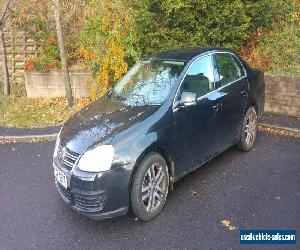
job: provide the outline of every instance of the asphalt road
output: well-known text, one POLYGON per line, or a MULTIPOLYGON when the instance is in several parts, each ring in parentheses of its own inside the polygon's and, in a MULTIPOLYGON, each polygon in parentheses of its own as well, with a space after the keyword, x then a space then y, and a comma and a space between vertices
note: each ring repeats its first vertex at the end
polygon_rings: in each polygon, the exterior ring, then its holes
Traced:
MULTIPOLYGON (((264 133, 260 133, 254 151, 247 153, 241 153, 233 148, 228 150, 213 160, 204 167, 190 174, 176 184, 174 192, 169 195, 167 203, 161 215, 147 223, 137 222, 132 214, 117 218, 101 221, 93 221, 75 213, 59 198, 54 185, 51 161, 54 143, 22 144, 0 144, 0 249, 116 249, 138 248, 215 249, 237 249, 241 248, 239 241, 239 229, 296 229, 298 234, 298 245, 289 247, 280 245, 278 249, 299 247, 300 227, 300 138, 284 137, 264 133), (229 220, 236 229, 231 231, 220 223, 224 219, 229 220)), ((267 249, 276 249, 278 246, 272 245, 267 249)))

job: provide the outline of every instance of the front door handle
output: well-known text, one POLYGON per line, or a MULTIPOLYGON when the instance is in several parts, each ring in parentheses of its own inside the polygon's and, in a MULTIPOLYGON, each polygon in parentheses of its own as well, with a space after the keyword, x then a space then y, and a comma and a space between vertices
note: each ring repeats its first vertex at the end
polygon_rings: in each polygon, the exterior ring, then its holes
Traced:
POLYGON ((213 110, 217 112, 218 111, 222 108, 222 103, 220 103, 222 102, 218 103, 213 106, 213 110))

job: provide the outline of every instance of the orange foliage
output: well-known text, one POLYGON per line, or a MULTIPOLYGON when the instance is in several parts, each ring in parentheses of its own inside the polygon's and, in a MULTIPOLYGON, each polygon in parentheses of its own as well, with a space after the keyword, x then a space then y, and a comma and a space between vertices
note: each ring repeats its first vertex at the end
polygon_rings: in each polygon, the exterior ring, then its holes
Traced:
POLYGON ((128 69, 128 65, 125 61, 125 40, 129 32, 129 27, 130 23, 129 16, 125 8, 121 6, 113 4, 113 3, 109 1, 104 4, 104 15, 102 19, 102 30, 106 35, 105 40, 106 49, 104 57, 100 61, 101 66, 99 74, 97 75, 96 82, 93 86, 91 92, 91 97, 95 99, 104 95, 109 89, 110 85, 121 78, 125 74, 128 69))
POLYGON ((48 73, 49 72, 52 70, 56 69, 58 66, 57 62, 52 62, 48 64, 44 67, 44 72, 48 73))
POLYGON ((96 73, 96 81, 90 89, 90 95, 93 100, 98 98, 106 94, 113 83, 121 78, 128 70, 128 66, 125 60, 126 42, 127 37, 130 31, 130 19, 127 10, 119 4, 106 0, 103 5, 103 15, 101 18, 101 31, 99 34, 103 40, 103 46, 102 51, 98 51, 96 52, 88 48, 82 48, 74 53, 74 58, 76 58, 78 63, 86 66, 90 66, 92 62, 99 66, 99 70, 96 73))
POLYGON ((258 30, 251 34, 247 41, 246 42, 238 51, 239 53, 246 62, 250 65, 255 68, 261 69, 265 71, 267 71, 271 62, 271 58, 262 55, 261 47, 259 45, 259 40, 262 34, 262 32, 259 28, 258 30))
POLYGON ((85 49, 81 49, 77 51, 76 51, 74 55, 74 57, 78 59, 79 61, 82 58, 88 61, 100 61, 101 59, 101 57, 97 54, 96 54, 89 50, 85 49))
POLYGON ((35 61, 31 58, 29 58, 26 62, 24 66, 24 70, 26 71, 30 71, 34 69, 35 67, 35 61))

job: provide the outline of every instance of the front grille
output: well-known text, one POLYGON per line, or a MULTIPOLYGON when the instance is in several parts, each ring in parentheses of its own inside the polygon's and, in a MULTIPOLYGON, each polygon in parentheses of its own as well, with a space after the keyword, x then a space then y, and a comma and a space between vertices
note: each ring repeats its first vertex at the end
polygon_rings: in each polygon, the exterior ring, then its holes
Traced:
POLYGON ((104 206, 105 199, 104 198, 104 192, 89 192, 85 193, 71 192, 70 189, 66 189, 63 187, 58 183, 56 183, 57 188, 59 193, 63 200, 73 206, 78 210, 85 212, 97 212, 102 210, 104 206))
POLYGON ((76 153, 72 151, 66 147, 59 146, 58 148, 57 159, 60 166, 61 167, 67 169, 68 171, 72 170, 73 167, 76 163, 80 155, 81 154, 76 153))

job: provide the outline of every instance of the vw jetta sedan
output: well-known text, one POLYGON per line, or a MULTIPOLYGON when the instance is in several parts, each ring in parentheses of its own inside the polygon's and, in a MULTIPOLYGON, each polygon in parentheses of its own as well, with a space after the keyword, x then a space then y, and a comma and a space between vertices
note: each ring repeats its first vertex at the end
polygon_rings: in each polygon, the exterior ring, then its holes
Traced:
POLYGON ((166 202, 167 197, 175 182, 188 173, 203 165, 211 159, 233 145, 245 152, 253 148, 257 134, 258 120, 264 109, 264 86, 263 73, 250 67, 236 54, 230 50, 210 48, 191 48, 163 52, 144 59, 135 64, 107 95, 89 105, 69 119, 62 128, 57 139, 53 160, 55 183, 60 197, 76 211, 93 219, 107 218, 122 215, 131 210, 140 220, 149 221, 161 212, 166 202))

